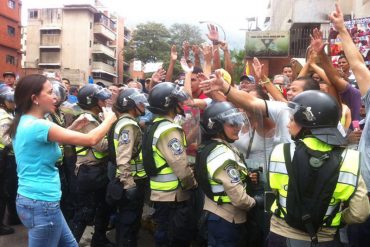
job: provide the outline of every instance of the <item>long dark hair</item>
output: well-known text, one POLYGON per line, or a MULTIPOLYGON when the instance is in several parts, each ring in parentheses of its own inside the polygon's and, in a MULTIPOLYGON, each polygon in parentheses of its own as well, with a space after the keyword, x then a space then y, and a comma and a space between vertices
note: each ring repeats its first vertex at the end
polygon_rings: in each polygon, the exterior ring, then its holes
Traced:
POLYGON ((39 95, 43 88, 43 86, 47 79, 45 76, 37 74, 31 74, 33 75, 28 75, 20 79, 16 87, 14 95, 14 99, 16 107, 14 120, 7 131, 7 133, 10 137, 14 138, 21 116, 26 113, 31 109, 33 103, 31 99, 32 95, 39 95))

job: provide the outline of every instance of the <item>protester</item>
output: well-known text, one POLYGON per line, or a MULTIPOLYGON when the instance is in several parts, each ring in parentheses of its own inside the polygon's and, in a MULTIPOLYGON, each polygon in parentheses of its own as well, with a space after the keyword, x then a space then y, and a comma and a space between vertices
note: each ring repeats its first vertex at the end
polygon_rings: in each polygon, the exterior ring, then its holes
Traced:
MULTIPOLYGON (((62 214, 59 203, 61 196, 59 175, 55 163, 61 155, 61 151, 57 144, 66 144, 92 146, 99 142, 105 135, 116 118, 113 112, 105 111, 104 115, 105 119, 101 125, 85 134, 63 128, 51 122, 44 119, 45 115, 55 111, 56 98, 51 84, 44 75, 29 75, 22 78, 17 85, 15 92, 15 102, 17 109, 14 120, 7 133, 13 140, 13 147, 17 163, 17 170, 19 179, 17 200, 16 202, 18 214, 22 222, 28 229, 28 246, 78 246, 62 214)), ((87 124, 83 116, 78 121, 74 122, 72 128, 77 130, 87 124)))

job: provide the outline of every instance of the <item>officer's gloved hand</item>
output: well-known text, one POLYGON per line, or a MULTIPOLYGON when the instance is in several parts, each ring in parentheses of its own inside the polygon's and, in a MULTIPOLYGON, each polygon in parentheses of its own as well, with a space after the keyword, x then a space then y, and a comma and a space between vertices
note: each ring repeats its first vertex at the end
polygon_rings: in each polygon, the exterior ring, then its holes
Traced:
POLYGON ((256 202, 255 207, 262 209, 264 208, 264 196, 262 195, 256 195, 253 197, 256 202))
POLYGON ((136 186, 133 187, 125 190, 125 195, 128 200, 133 200, 137 198, 138 194, 138 190, 136 186))

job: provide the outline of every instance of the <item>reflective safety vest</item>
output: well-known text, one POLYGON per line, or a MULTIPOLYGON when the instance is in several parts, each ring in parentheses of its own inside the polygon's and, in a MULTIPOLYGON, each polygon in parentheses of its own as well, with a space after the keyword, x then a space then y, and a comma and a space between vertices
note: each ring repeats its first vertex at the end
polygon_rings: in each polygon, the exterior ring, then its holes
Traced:
MULTIPOLYGON (((325 214, 323 222, 324 222, 323 226, 330 227, 341 227, 342 206, 342 202, 345 202, 349 200, 356 190, 358 182, 359 172, 359 152, 349 149, 345 149, 342 154, 342 163, 340 166, 340 170, 338 180, 331 200, 325 214), (326 221, 331 216, 332 220, 326 221), (338 212, 334 215, 331 214, 336 211, 338 212)), ((269 183, 272 190, 276 190, 278 193, 278 197, 272 205, 270 210, 277 216, 284 219, 284 213, 286 216, 287 210, 287 202, 289 178, 286 166, 283 148, 284 144, 279 144, 272 150, 269 167, 269 183), (282 209, 285 212, 281 212, 282 209)), ((319 150, 325 152, 330 151, 333 147, 313 138, 305 138, 303 141, 307 146, 314 150, 319 150)), ((295 150, 295 146, 292 142, 290 145, 290 151, 292 160, 295 150)))
POLYGON ((246 178, 247 170, 245 164, 237 161, 238 157, 233 151, 233 150, 228 147, 224 144, 220 144, 215 147, 210 153, 207 158, 208 181, 211 186, 211 191, 212 189, 213 196, 212 200, 219 204, 231 203, 230 199, 225 192, 224 187, 221 183, 214 179, 215 172, 227 162, 233 163, 235 166, 235 170, 238 171, 238 174, 234 174, 235 176, 239 176, 241 181, 244 182, 246 178))
MULTIPOLYGON (((91 150, 96 160, 102 160, 108 156, 108 152, 107 151, 103 152, 100 152, 91 147, 76 146, 76 152, 77 156, 86 156, 88 155, 88 151, 91 150)), ((91 119, 94 119, 94 123, 95 122, 99 123, 99 121, 95 119, 96 118, 89 113, 85 113, 91 115, 91 119)))
MULTIPOLYGON (((13 116, 3 109, 0 108, 0 123, 5 120, 11 121, 13 120, 13 116)), ((0 150, 6 149, 4 148, 6 147, 4 143, 0 142, 0 150)), ((9 154, 14 154, 13 151, 14 150, 9 150, 9 154)), ((1 140, 2 136, 0 139, 1 140)))
MULTIPOLYGON (((153 142, 152 140, 153 157, 155 162, 155 166, 160 170, 156 176, 150 176, 150 189, 158 191, 172 191, 176 190, 179 186, 180 182, 178 178, 174 173, 171 167, 167 163, 163 155, 157 147, 157 143, 161 136, 166 132, 172 129, 176 129, 180 130, 183 136, 182 143, 185 148, 186 144, 186 140, 182 128, 178 125, 169 121, 165 121, 160 123, 154 133, 153 142)), ((165 118, 155 118, 154 122, 163 120, 165 118)))
MULTIPOLYGON (((117 148, 119 143, 119 139, 122 131, 125 127, 129 125, 133 125, 137 127, 140 131, 141 134, 141 130, 137 122, 127 117, 124 117, 119 120, 115 126, 113 138, 114 146, 116 154, 117 156, 117 148)), ((142 154, 141 147, 138 147, 139 153, 134 157, 130 160, 131 168, 131 175, 132 177, 143 178, 147 177, 147 176, 144 169, 142 158, 142 154)), ((120 172, 119 169, 117 168, 116 172, 119 176, 120 172)))

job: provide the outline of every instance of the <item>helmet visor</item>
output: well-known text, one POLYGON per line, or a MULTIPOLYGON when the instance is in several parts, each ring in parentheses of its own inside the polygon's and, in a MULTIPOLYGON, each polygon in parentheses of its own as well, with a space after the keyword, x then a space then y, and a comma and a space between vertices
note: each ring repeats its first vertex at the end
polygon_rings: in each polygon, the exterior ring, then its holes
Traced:
POLYGON ((229 124, 233 126, 237 126, 240 127, 244 125, 247 119, 245 113, 239 111, 238 109, 234 108, 219 114, 216 117, 216 119, 220 120, 221 122, 229 124))
POLYGON ((11 89, 7 89, 9 90, 6 90, 0 93, 0 97, 5 101, 11 102, 14 103, 14 91, 11 89))
POLYGON ((110 90, 106 88, 104 88, 100 86, 98 86, 97 91, 94 95, 97 99, 102 100, 106 100, 111 98, 112 94, 110 90))
POLYGON ((170 96, 174 98, 178 98, 176 99, 180 102, 184 102, 188 100, 189 98, 190 100, 190 98, 189 94, 185 91, 183 86, 176 85, 176 86, 172 92, 170 96))
POLYGON ((57 104, 59 104, 65 101, 67 97, 67 93, 65 88, 61 85, 58 83, 54 83, 52 84, 53 88, 53 94, 55 94, 57 98, 57 104))
POLYGON ((146 106, 150 105, 149 104, 147 99, 145 95, 141 93, 137 93, 137 94, 130 95, 129 98, 130 98, 134 101, 136 105, 142 104, 146 106))

